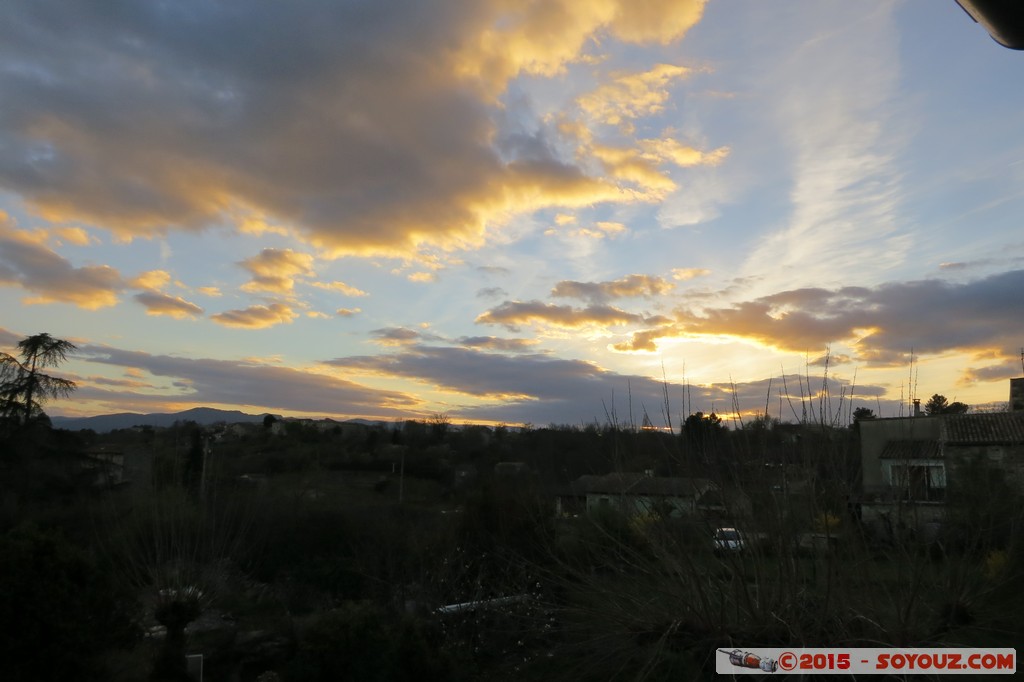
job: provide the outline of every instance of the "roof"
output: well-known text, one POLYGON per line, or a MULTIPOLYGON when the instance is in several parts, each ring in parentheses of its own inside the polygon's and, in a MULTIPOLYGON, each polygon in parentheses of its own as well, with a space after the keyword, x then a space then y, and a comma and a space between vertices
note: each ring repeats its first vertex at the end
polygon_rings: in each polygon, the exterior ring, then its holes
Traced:
POLYGON ((695 497, 710 489, 718 487, 708 479, 699 478, 655 477, 640 473, 612 473, 602 476, 583 476, 573 482, 572 487, 578 494, 595 493, 628 494, 641 495, 695 497))
POLYGON ((945 415, 942 424, 942 438, 947 444, 954 445, 1024 443, 1024 412, 987 413, 955 415, 945 415))
POLYGON ((902 440, 894 439, 886 442, 880 455, 880 459, 938 459, 943 456, 937 440, 902 440))

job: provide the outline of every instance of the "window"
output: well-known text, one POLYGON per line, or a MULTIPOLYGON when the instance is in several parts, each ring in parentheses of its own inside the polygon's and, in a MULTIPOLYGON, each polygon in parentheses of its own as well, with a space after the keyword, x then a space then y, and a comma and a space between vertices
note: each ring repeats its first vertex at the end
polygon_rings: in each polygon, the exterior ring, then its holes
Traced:
POLYGON ((900 499, 907 501, 922 502, 939 502, 945 500, 945 490, 946 486, 944 468, 943 463, 910 461, 890 464, 890 484, 899 491, 900 499))

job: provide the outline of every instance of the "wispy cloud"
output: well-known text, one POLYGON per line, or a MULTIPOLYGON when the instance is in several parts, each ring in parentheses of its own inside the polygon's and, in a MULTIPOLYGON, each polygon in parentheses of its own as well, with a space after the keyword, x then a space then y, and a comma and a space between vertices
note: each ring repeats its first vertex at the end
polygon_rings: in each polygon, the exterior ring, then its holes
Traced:
POLYGON ((827 38, 811 35, 793 52, 791 64, 800 66, 772 72, 763 87, 772 88, 773 112, 767 112, 793 157, 783 161, 793 175, 790 217, 780 229, 766 237, 747 259, 746 272, 767 275, 773 287, 840 282, 838 273, 859 271, 861 281, 880 276, 887 269, 902 262, 912 242, 900 229, 901 177, 895 154, 907 138, 894 112, 900 68, 899 37, 895 27, 895 5, 886 4, 866 12, 859 8, 814 7, 813 13, 828 13, 833 34, 827 38))

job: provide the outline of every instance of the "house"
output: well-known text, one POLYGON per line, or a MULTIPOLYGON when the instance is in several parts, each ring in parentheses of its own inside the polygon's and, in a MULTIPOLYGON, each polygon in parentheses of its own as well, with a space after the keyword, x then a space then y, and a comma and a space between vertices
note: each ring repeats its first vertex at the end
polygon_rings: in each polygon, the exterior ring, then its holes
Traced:
MULTIPOLYGON (((945 514, 946 493, 949 482, 955 479, 958 466, 979 457, 1003 470, 1007 484, 1024 493, 1024 404, 1021 409, 997 413, 955 414, 864 420, 859 423, 863 474, 863 491, 860 510, 862 520, 869 524, 881 523, 890 527, 895 523, 911 528, 942 521, 945 514)), ((1014 390, 1024 385, 1024 380, 1014 380, 1011 386, 1011 405, 1014 390)))
POLYGON ((515 477, 525 475, 530 472, 528 465, 524 462, 518 461, 507 461, 496 463, 494 469, 495 476, 502 477, 515 477))
POLYGON ((83 470, 93 486, 100 487, 111 487, 119 485, 124 481, 125 467, 125 457, 123 452, 101 447, 94 447, 86 451, 80 463, 83 470))
POLYGON ((152 474, 152 453, 136 448, 123 449, 101 445, 89 448, 84 452, 79 464, 84 476, 96 487, 114 487, 129 484, 144 489, 150 487, 152 474))
POLYGON ((657 513, 677 518, 702 514, 713 514, 722 512, 724 503, 720 488, 712 480, 700 478, 656 477, 648 473, 613 473, 601 476, 583 476, 572 483, 557 499, 556 508, 559 513, 566 514, 580 509, 592 513, 605 509, 615 509, 629 515, 641 515, 657 513))

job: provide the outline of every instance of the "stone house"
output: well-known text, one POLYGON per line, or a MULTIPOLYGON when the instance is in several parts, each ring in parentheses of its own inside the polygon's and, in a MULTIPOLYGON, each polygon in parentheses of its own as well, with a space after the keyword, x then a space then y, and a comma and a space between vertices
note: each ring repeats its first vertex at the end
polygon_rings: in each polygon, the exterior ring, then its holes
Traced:
POLYGON ((899 524, 913 529, 939 522, 945 517, 948 484, 957 476, 958 467, 978 457, 1002 470, 1008 484, 1024 493, 1024 409, 998 413, 956 414, 866 420, 859 422, 863 479, 863 492, 860 503, 861 519, 867 523, 899 524))

